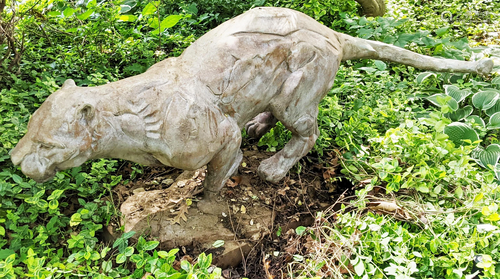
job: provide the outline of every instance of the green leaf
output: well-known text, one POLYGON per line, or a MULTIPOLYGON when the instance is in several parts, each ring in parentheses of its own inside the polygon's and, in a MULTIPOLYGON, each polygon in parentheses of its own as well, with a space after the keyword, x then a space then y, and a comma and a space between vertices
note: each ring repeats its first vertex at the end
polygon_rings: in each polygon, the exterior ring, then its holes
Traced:
POLYGON ((467 117, 472 113, 473 109, 473 107, 469 105, 468 106, 461 108, 457 109, 456 111, 445 114, 445 116, 449 118, 453 121, 459 121, 467 117))
POLYGON ((297 235, 303 235, 306 230, 306 227, 302 226, 300 226, 295 229, 297 235))
POLYGON ((75 226, 81 223, 79 222, 82 222, 82 219, 80 213, 74 213, 71 217, 70 222, 70 226, 75 226))
POLYGON ((125 262, 127 258, 124 254, 118 254, 116 258, 116 263, 119 264, 125 262))
POLYGON ((500 94, 498 94, 496 90, 489 90, 487 91, 481 91, 477 93, 472 97, 472 101, 474 106, 479 109, 486 110, 492 107, 496 104, 497 99, 499 98, 500 94))
POLYGON ((365 267, 363 261, 360 259, 356 265, 354 267, 355 271, 358 276, 362 276, 363 275, 365 271, 365 267))
POLYGON ((122 2, 120 6, 120 13, 122 13, 123 14, 128 12, 137 5, 137 0, 126 0, 122 2))
POLYGON ((128 15, 120 15, 118 19, 121 21, 129 22, 133 22, 137 20, 137 16, 126 14, 128 15))
POLYGON ((75 12, 75 9, 71 8, 67 8, 63 11, 63 15, 65 18, 68 17, 72 16, 75 12))
POLYGON ((450 96, 443 94, 439 93, 441 94, 436 94, 426 98, 428 100, 435 105, 441 107, 447 104, 451 109, 451 110, 456 111, 458 108, 459 107, 457 101, 450 96))
POLYGON ((124 255, 127 257, 131 257, 129 256, 133 255, 134 251, 134 248, 132 247, 127 247, 124 252, 124 255))
POLYGON ((58 208, 59 203, 58 200, 52 200, 48 203, 48 207, 53 210, 58 208))
POLYGON ((159 242, 157 241, 148 241, 144 246, 144 248, 142 249, 146 250, 146 251, 155 249, 159 244, 159 242))
POLYGON ((219 240, 215 241, 212 245, 213 247, 218 248, 223 246, 225 242, 223 241, 225 240, 219 240))
POLYGON ((437 75, 435 73, 431 72, 422 72, 424 73, 420 73, 417 77, 416 80, 417 84, 421 84, 423 81, 431 76, 437 77, 437 75))
POLYGON ((59 11, 50 11, 52 12, 48 12, 47 15, 50 17, 62 17, 62 13, 59 11))
POLYGON ((499 112, 500 112, 500 98, 499 98, 492 107, 489 108, 485 110, 485 111, 488 116, 492 116, 494 113, 499 112))
POLYGON ((491 81, 491 84, 500 85, 500 76, 496 77, 491 81))
POLYGON ((56 189, 56 191, 55 189, 47 199, 48 200, 58 199, 62 194, 63 194, 64 190, 56 189))
POLYGON ((157 11, 157 7, 159 6, 159 1, 152 1, 154 2, 149 2, 143 9, 141 14, 144 16, 152 15, 153 14, 157 11))
POLYGON ((477 156, 479 160, 478 163, 483 167, 487 168, 488 164, 494 167, 497 165, 498 161, 500 158, 500 145, 496 144, 490 144, 486 149, 478 152, 477 156))
POLYGON ((375 60, 374 63, 377 69, 381 71, 382 71, 386 70, 387 66, 385 62, 384 64, 384 62, 379 60, 375 60))
POLYGON ((443 27, 441 28, 440 28, 436 30, 435 31, 436 35, 439 37, 440 37, 447 33, 450 27, 443 27))
POLYGON ((163 20, 161 22, 159 25, 159 30, 157 29, 153 30, 152 33, 158 35, 158 34, 163 32, 165 29, 170 28, 176 25, 179 21, 179 20, 183 18, 183 16, 181 15, 170 15, 163 20))
POLYGON ((499 129, 500 127, 500 112, 497 112, 491 116, 487 125, 487 129, 490 130, 495 129, 499 129))
POLYGON ((453 85, 445 85, 445 93, 450 96, 454 98, 457 102, 461 102, 462 101, 473 92, 469 91, 471 90, 461 90, 457 87, 453 85))
POLYGON ((484 128, 485 127, 485 123, 483 119, 477 115, 471 115, 467 117, 466 120, 469 123, 474 123, 479 125, 484 128))
POLYGON ((84 20, 88 19, 94 12, 94 10, 92 9, 88 9, 87 11, 77 16, 77 18, 83 21, 84 20))
POLYGON ((2 226, 0 226, 0 236, 5 236, 5 232, 6 232, 4 227, 2 226))
POLYGON ((454 142, 456 145, 460 145, 464 144, 463 140, 469 140, 472 142, 479 140, 479 137, 476 131, 468 124, 463 123, 459 122, 453 122, 445 127, 444 129, 444 133, 448 135, 450 140, 454 142))

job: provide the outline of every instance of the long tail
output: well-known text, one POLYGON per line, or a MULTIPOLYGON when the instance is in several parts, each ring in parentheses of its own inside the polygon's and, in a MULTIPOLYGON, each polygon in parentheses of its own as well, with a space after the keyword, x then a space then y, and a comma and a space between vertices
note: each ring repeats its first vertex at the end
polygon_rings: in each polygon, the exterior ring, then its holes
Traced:
POLYGON ((473 62, 448 59, 436 58, 420 54, 398 47, 380 42, 357 38, 347 35, 341 34, 345 42, 344 48, 343 61, 357 59, 375 59, 395 62, 415 67, 420 69, 444 72, 451 72, 474 73, 484 75, 492 71, 494 65, 492 59, 485 59, 473 62))

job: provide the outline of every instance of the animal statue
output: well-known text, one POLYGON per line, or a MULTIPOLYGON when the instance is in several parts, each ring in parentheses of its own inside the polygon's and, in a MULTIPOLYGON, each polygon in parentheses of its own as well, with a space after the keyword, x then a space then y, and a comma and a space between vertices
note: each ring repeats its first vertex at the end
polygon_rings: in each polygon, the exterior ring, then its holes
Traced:
POLYGON ((207 164, 207 174, 204 183, 204 198, 198 207, 207 212, 215 205, 214 199, 229 177, 236 172, 242 159, 240 130, 245 127, 251 136, 260 137, 279 121, 292 133, 292 137, 282 150, 260 163, 258 174, 267 181, 278 182, 298 160, 310 151, 318 136, 317 116, 319 103, 333 85, 341 61, 365 58, 398 62, 425 70, 462 72, 486 74, 492 70, 493 62, 489 59, 471 62, 428 57, 388 44, 353 37, 333 31, 304 14, 290 9, 269 7, 252 9, 220 25, 197 40, 178 57, 169 58, 154 65, 142 74, 96 87, 79 87, 71 80, 67 80, 61 88, 50 96, 31 117, 27 133, 11 152, 12 163, 21 166, 23 173, 39 182, 47 181, 58 171, 78 166, 90 159, 108 157, 124 159, 151 166, 163 165, 192 171, 207 164))

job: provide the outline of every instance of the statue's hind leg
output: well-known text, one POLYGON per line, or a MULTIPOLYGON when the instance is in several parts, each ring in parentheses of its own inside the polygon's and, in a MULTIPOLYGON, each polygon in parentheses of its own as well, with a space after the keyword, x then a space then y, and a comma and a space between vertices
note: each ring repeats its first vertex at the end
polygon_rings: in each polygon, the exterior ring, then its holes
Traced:
POLYGON ((198 209, 206 213, 220 213, 223 208, 221 204, 217 203, 216 199, 219 193, 229 178, 237 172, 240 163, 242 159, 242 153, 240 149, 241 141, 241 133, 236 123, 231 123, 222 131, 219 132, 225 135, 225 142, 223 147, 212 159, 207 166, 207 174, 204 183, 204 195, 203 200, 198 203, 198 209))
POLYGON ((337 70, 338 64, 335 57, 327 57, 316 54, 317 59, 313 59, 308 63, 291 74, 285 82, 279 95, 270 104, 272 114, 289 130, 292 132, 292 137, 282 150, 266 160, 262 161, 258 169, 258 173, 263 179, 273 182, 277 182, 282 179, 293 165, 310 151, 319 135, 317 124, 318 106, 320 101, 332 86, 334 77, 337 70))

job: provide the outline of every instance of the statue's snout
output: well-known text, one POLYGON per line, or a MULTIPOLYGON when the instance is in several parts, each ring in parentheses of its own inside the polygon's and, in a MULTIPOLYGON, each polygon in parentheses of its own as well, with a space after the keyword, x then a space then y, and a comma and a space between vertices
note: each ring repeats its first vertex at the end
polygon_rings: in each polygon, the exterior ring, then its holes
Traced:
POLYGON ((31 150, 31 146, 30 142, 25 138, 27 137, 23 137, 18 143, 15 147, 15 148, 10 151, 11 160, 13 164, 17 166, 21 164, 24 158, 31 150))

